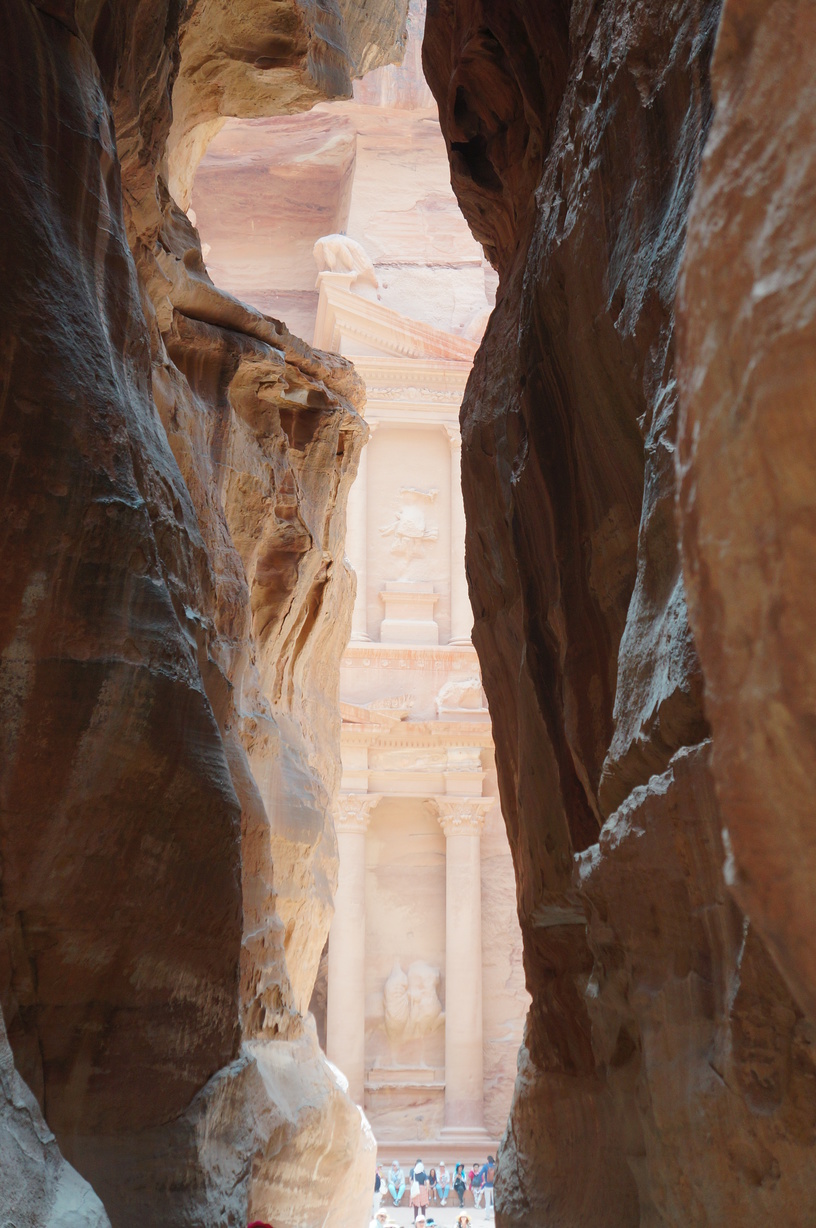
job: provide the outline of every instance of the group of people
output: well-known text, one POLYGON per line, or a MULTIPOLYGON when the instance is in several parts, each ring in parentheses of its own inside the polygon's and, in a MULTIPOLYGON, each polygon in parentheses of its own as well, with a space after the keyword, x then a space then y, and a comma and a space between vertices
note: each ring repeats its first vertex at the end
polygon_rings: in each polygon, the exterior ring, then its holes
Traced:
MULTIPOLYGON (((493 1205, 493 1192, 495 1169, 495 1158, 489 1155, 485 1163, 476 1162, 467 1171, 464 1163, 456 1163, 452 1175, 443 1161, 427 1171, 419 1158, 409 1173, 409 1202, 414 1211, 414 1221, 422 1228, 429 1222, 425 1214, 426 1208, 435 1203, 445 1207, 452 1190, 458 1198, 459 1209, 464 1213, 457 1222, 457 1228, 470 1223, 470 1219, 463 1211, 465 1195, 470 1190, 475 1207, 484 1206, 485 1218, 491 1212, 493 1205)), ((400 1206, 406 1191, 406 1179, 399 1162, 394 1160, 385 1180, 378 1165, 375 1179, 373 1228, 380 1228, 389 1221, 382 1219, 378 1209, 387 1189, 394 1207, 400 1206)))
MULTIPOLYGON (((379 1209, 369 1228, 400 1228, 390 1217, 387 1211, 379 1209)), ((415 1228, 426 1228, 426 1224, 432 1228, 436 1222, 431 1215, 426 1216, 421 1210, 414 1219, 415 1228)), ((471 1222, 470 1216, 463 1210, 457 1219, 455 1228, 470 1228, 471 1222)))

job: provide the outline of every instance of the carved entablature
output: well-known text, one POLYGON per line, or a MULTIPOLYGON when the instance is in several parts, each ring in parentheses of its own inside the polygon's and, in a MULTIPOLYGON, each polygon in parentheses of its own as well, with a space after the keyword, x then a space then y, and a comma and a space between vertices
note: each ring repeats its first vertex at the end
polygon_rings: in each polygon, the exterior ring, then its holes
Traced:
POLYGON ((337 832, 363 834, 367 831, 372 812, 383 796, 379 794, 357 793, 339 793, 335 813, 335 827, 337 832))
POLYGON ((480 835, 487 813, 494 803, 495 799, 488 797, 477 797, 447 798, 442 797, 434 799, 432 804, 436 810, 438 819, 446 837, 458 835, 480 835))

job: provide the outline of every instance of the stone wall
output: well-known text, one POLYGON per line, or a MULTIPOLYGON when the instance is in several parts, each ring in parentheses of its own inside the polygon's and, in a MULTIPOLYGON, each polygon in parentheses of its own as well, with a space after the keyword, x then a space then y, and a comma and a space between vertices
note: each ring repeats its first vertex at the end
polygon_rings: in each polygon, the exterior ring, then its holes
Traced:
POLYGON ((812 1156, 816 1127, 813 1007, 813 881, 806 812, 813 755, 812 502, 813 415, 808 384, 812 325, 812 15, 805 3, 726 3, 721 19, 719 0, 564 2, 560 0, 439 0, 429 10, 423 58, 448 144, 452 181, 464 214, 501 276, 497 304, 475 363, 462 414, 469 582, 476 620, 474 632, 493 718, 503 808, 515 860, 531 1007, 511 1118, 500 1157, 496 1220, 503 1225, 558 1224, 559 1228, 808 1224, 816 1217, 812 1156), (680 367, 675 356, 675 303, 690 211, 680 367), (689 583, 702 663, 690 628, 685 585, 689 583), (682 499, 683 569, 675 510, 682 499), (719 31, 712 100, 711 58, 719 31))
POLYGON ((209 3, 10 0, 0 15, 2 72, 2 419, 0 431, 4 582, 0 606, 2 749, 0 753, 0 999, 14 1059, 58 1141, 25 1105, 44 1157, 10 1194, 16 1222, 46 1222, 55 1181, 85 1200, 87 1223, 102 1223, 102 1210, 58 1156, 57 1146, 96 1187, 114 1224, 244 1224, 248 1212, 287 1226, 365 1221, 374 1144, 303 1020, 330 919, 337 850, 329 816, 339 770, 338 659, 348 631, 353 580, 343 561, 344 505, 366 430, 357 413, 363 389, 347 362, 312 350, 278 323, 217 290, 205 272, 196 231, 167 191, 168 167, 180 191, 222 116, 292 110, 350 90, 352 77, 401 53, 406 6, 368 4, 364 21, 350 5, 209 3))

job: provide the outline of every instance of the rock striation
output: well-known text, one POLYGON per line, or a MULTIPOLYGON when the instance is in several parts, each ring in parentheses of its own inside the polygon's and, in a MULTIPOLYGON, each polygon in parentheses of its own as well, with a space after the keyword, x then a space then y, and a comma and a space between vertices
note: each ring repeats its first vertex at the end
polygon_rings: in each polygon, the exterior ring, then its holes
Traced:
POLYGON ((501 277, 497 299, 461 410, 468 569, 478 651, 493 721, 503 807, 515 860, 530 1008, 511 1118, 499 1160, 496 1221, 505 1227, 552 1222, 561 1228, 811 1223, 816 1216, 812 1155, 816 1132, 812 947, 813 887, 804 814, 812 746, 810 583, 812 419, 803 354, 811 325, 811 81, 806 4, 751 5, 714 0, 502 3, 497 0, 440 0, 428 10, 423 59, 449 149, 452 182, 466 217, 501 277), (678 365, 674 312, 692 210, 681 305, 684 332, 678 365), (682 502, 682 556, 674 505, 682 502))
POLYGON ((343 559, 344 507, 363 441, 362 384, 346 361, 311 349, 277 321, 217 290, 206 274, 195 229, 169 193, 168 177, 182 185, 221 115, 292 109, 349 90, 352 77, 399 54, 406 7, 372 3, 358 22, 355 6, 300 3, 234 5, 10 0, 2 10, 2 308, 2 467, 4 588, 0 604, 0 1000, 18 1073, 2 1077, 27 1114, 43 1155, 15 1192, 22 1214, 45 1224, 70 1184, 92 1224, 106 1222, 100 1204, 60 1159, 56 1146, 97 1189, 113 1224, 243 1224, 248 1214, 302 1226, 364 1222, 374 1159, 373 1141, 304 1018, 329 924, 337 846, 329 816, 339 771, 338 661, 350 621, 354 581, 343 559), (19 1089, 21 1076, 36 1097, 56 1143, 19 1089))

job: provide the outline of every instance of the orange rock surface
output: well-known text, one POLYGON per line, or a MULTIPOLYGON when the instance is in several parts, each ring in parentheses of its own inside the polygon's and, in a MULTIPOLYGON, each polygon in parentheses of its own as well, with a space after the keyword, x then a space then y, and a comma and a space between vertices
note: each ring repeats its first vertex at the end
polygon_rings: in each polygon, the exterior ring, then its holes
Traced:
MULTIPOLYGON (((40 1125, 43 1173, 59 1177, 57 1144, 101 1196, 113 1224, 245 1223, 248 1214, 302 1225, 365 1222, 374 1160, 373 1140, 319 1050, 304 1016, 331 914, 336 848, 330 813, 339 770, 338 657, 347 636, 352 580, 343 560, 344 507, 365 430, 357 413, 363 387, 346 361, 315 352, 278 323, 216 289, 205 271, 195 230, 167 192, 168 171, 180 185, 222 115, 292 109, 350 89, 354 75, 401 52, 405 7, 370 4, 364 16, 297 3, 182 6, 160 0, 99 5, 60 0, 11 0, 1 14, 4 126, 2 130, 3 414, 0 428, 5 580, 0 609, 2 748, 0 755, 0 1000, 17 1069, 34 1093, 57 1142, 40 1125), (277 875, 289 884, 286 919, 275 910, 277 875)), ((0 1211, 19 1223, 47 1211, 42 1194, 26 1181, 3 1189, 0 1211)))
POLYGON ((614 0, 603 5, 440 0, 429 13, 423 56, 448 144, 452 181, 470 226, 501 274, 497 305, 476 360, 462 412, 463 466, 474 633, 493 719, 503 806, 515 858, 531 1008, 511 1119, 499 1159, 496 1223, 633 1228, 638 1225, 810 1224, 816 1216, 812 931, 814 910, 806 777, 812 761, 812 568, 811 393, 805 390, 812 307, 811 15, 806 5, 725 3, 708 0, 614 0), (680 365, 676 358, 675 305, 690 209, 680 365), (683 557, 674 505, 682 500, 683 557))

